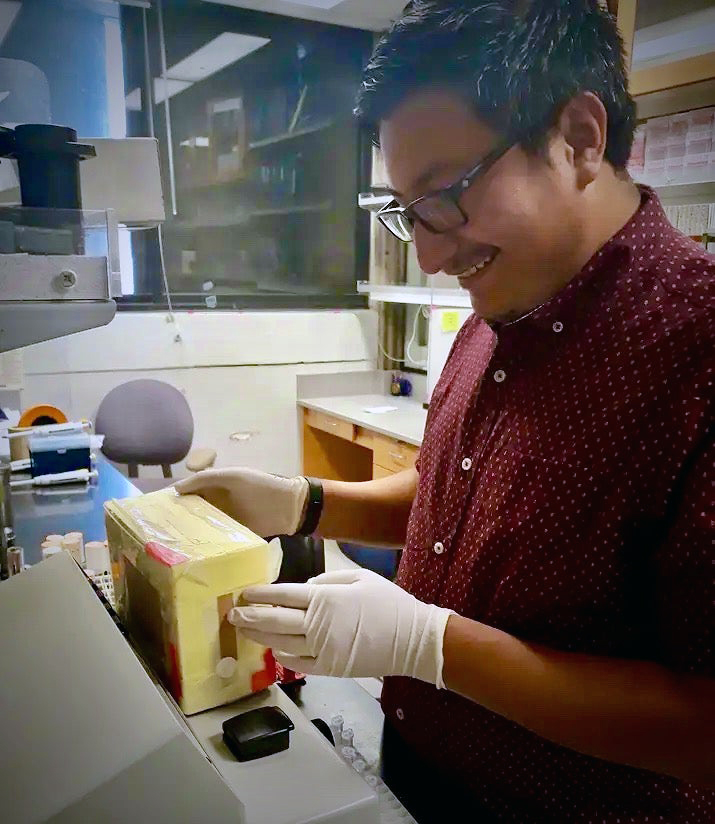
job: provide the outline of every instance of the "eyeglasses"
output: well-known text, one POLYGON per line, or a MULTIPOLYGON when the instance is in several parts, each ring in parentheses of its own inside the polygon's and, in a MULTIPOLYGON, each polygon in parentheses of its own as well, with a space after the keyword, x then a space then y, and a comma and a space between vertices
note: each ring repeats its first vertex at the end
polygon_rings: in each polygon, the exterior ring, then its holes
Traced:
POLYGON ((414 225, 417 221, 433 234, 441 234, 465 225, 469 219, 459 202, 462 196, 475 180, 483 176, 515 143, 502 144, 481 159, 479 163, 464 176, 449 186, 428 193, 414 200, 404 207, 394 199, 377 212, 377 218, 394 236, 405 242, 413 241, 414 225))

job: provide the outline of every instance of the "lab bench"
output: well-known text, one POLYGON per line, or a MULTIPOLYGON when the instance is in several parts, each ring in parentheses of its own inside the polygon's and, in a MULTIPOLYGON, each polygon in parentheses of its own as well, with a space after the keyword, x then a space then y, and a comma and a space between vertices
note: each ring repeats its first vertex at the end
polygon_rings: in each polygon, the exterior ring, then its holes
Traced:
POLYGON ((20 487, 13 490, 12 499, 17 544, 23 548, 25 563, 32 565, 42 560, 41 543, 48 534, 64 534, 74 531, 83 532, 85 542, 105 540, 104 503, 110 499, 134 497, 142 493, 109 462, 100 455, 97 459, 98 478, 95 484, 69 484, 52 487, 20 487))
POLYGON ((298 377, 298 403, 302 420, 302 471, 307 475, 344 481, 363 481, 385 477, 415 466, 425 428, 427 413, 420 401, 409 397, 394 397, 389 394, 389 374, 381 372, 355 372, 336 375, 322 375, 298 377))

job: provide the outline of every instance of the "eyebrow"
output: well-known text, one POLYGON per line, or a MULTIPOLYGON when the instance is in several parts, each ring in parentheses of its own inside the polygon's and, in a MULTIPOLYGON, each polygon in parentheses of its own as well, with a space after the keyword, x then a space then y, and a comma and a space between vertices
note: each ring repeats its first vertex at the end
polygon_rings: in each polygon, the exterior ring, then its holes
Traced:
MULTIPOLYGON (((455 174, 458 174, 455 164, 450 161, 437 161, 425 169, 416 179, 410 188, 418 191, 426 187, 434 177, 448 169, 455 169, 455 174)), ((405 197, 400 192, 389 187, 382 186, 373 188, 372 192, 386 194, 390 194, 396 197, 405 197)))

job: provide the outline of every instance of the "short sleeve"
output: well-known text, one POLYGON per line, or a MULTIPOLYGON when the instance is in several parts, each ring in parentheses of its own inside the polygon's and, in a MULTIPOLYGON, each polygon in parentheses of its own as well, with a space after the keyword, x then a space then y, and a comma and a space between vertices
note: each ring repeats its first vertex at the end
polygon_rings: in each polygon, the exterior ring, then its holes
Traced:
POLYGON ((656 606, 661 646, 661 663, 674 669, 715 677, 715 497, 713 487, 715 480, 715 439, 711 428, 705 438, 705 442, 690 462, 681 489, 672 526, 656 557, 656 606))

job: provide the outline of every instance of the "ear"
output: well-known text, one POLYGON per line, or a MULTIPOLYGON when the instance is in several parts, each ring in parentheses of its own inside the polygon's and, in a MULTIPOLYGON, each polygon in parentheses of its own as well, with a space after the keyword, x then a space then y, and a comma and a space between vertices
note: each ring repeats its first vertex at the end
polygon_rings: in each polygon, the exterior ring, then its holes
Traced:
POLYGON ((569 161, 572 165, 576 174, 576 181, 579 188, 584 188, 595 179, 602 167, 607 137, 607 114, 604 106, 598 96, 591 92, 582 92, 570 100, 562 110, 558 120, 557 127, 564 139, 568 152, 569 161))

